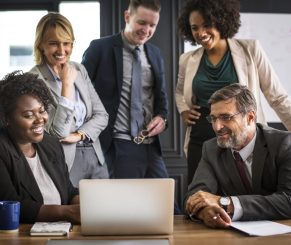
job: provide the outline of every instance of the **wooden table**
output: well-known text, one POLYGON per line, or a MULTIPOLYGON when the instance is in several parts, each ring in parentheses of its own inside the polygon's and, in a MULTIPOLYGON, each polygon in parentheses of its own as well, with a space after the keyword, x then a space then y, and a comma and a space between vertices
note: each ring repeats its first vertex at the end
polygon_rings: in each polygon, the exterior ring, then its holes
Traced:
MULTIPOLYGON (((188 220, 185 220, 183 216, 175 216, 174 223, 174 233, 169 236, 82 236, 80 233, 80 226, 74 226, 72 231, 68 237, 58 238, 56 239, 71 239, 75 240, 82 239, 146 239, 169 238, 171 245, 189 245, 187 244, 196 245, 258 245, 291 245, 291 233, 287 234, 265 237, 250 237, 234 230, 220 230, 207 228, 202 224, 194 223, 188 220)), ((6 234, 0 232, 0 244, 11 245, 45 245, 49 237, 29 237, 29 231, 32 225, 22 224, 18 233, 6 234)), ((279 221, 284 224, 291 225, 291 220, 279 221)))

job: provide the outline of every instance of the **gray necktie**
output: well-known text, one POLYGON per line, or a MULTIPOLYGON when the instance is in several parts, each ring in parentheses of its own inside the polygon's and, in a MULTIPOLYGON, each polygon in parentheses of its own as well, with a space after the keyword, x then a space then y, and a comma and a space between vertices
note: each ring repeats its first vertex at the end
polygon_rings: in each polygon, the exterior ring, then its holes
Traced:
POLYGON ((130 111, 131 123, 131 134, 133 137, 137 136, 139 131, 143 129, 142 128, 144 121, 142 102, 142 98, 141 69, 140 49, 138 47, 133 50, 133 56, 132 75, 131 96, 131 107, 130 111))

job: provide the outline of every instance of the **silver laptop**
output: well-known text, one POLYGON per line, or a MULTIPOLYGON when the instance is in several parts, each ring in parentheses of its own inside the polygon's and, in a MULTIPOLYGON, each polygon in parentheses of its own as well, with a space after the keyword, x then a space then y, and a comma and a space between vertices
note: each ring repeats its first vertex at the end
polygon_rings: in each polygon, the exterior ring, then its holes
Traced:
POLYGON ((143 235, 166 234, 171 234, 173 231, 174 195, 174 179, 91 179, 89 180, 81 180, 79 184, 80 198, 81 226, 81 233, 84 235, 143 235))

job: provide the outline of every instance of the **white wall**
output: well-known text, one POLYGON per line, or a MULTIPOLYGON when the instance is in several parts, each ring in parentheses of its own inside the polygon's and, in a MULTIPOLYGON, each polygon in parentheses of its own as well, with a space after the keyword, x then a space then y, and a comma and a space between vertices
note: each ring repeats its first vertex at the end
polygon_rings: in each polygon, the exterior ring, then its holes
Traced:
MULTIPOLYGON (((291 78, 290 74, 291 70, 291 14, 276 14, 254 13, 241 13, 241 20, 242 24, 240 28, 239 32, 236 36, 237 38, 252 39, 258 39, 270 59, 271 63, 279 77, 284 88, 285 88, 289 95, 291 95, 291 78)), ((268 122, 280 122, 280 120, 274 111, 270 107, 262 94, 263 103, 263 107, 265 111, 266 118, 268 122)))

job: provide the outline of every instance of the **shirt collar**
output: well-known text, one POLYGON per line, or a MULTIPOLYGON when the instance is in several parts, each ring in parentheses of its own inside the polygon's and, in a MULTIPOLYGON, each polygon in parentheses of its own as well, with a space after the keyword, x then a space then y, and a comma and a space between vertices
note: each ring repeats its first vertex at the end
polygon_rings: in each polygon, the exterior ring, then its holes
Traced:
POLYGON ((139 51, 143 51, 144 50, 144 46, 143 44, 138 46, 137 45, 133 45, 129 43, 125 36, 123 30, 121 33, 124 49, 125 48, 131 52, 137 47, 141 50, 139 51))
POLYGON ((60 79, 57 74, 53 71, 51 67, 46 63, 47 66, 49 70, 53 76, 55 80, 56 81, 60 81, 60 79))
MULTIPOLYGON (((243 148, 239 151, 238 151, 243 161, 247 161, 246 160, 252 153, 254 149, 256 137, 257 135, 255 132, 255 134, 251 141, 243 148)), ((232 149, 231 149, 232 153, 236 150, 232 149)))

